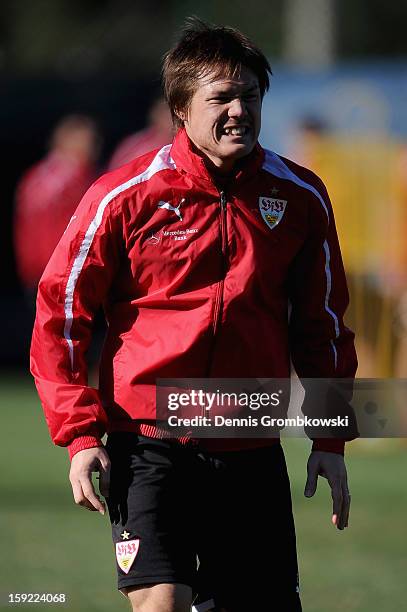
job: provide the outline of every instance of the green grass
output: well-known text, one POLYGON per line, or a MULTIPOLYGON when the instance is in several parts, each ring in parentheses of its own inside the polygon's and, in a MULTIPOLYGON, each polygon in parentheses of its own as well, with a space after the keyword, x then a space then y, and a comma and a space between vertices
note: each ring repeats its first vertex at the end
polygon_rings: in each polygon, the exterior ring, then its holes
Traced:
MULTIPOLYGON (((67 604, 34 605, 34 609, 42 612, 57 609, 79 612, 128 611, 128 605, 116 590, 115 567, 108 518, 76 507, 73 502, 68 477, 69 467, 66 450, 52 447, 38 400, 30 380, 15 377, 1 380, 0 393, 2 436, 0 448, 0 539, 1 543, 0 568, 0 610, 8 609, 8 593, 66 593, 67 604)), ((285 441, 286 455, 290 473, 297 531, 302 597, 304 612, 398 612, 404 608, 407 597, 407 527, 406 446, 397 440, 375 443, 370 447, 363 442, 356 442, 349 446, 347 461, 352 497, 350 527, 341 533, 330 524, 331 500, 326 480, 320 479, 317 494, 311 499, 304 498, 305 469, 309 446, 307 440, 291 440, 285 441)))
POLYGON ((331 501, 328 485, 325 479, 319 479, 318 490, 314 498, 306 499, 303 495, 307 454, 304 450, 305 441, 292 441, 286 453, 291 476, 293 500, 296 523, 304 612, 333 612, 346 610, 350 612, 394 612, 404 609, 407 596, 407 526, 406 447, 399 440, 375 441, 370 450, 365 441, 349 444, 346 460, 352 500, 349 528, 341 532, 330 524, 331 501))

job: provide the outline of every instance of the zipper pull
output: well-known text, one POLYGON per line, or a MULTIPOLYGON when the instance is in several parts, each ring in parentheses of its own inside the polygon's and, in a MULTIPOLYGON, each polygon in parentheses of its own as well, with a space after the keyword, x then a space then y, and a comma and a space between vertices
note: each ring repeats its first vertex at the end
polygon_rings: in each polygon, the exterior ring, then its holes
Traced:
POLYGON ((220 202, 222 210, 226 210, 226 207, 227 203, 226 196, 224 191, 221 191, 220 194, 220 202))

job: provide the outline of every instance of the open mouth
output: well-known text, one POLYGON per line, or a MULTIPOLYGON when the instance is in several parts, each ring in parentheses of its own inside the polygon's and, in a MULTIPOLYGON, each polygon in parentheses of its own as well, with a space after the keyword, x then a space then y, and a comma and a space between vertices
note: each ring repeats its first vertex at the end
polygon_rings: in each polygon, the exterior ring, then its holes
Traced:
POLYGON ((222 133, 222 135, 231 136, 236 136, 241 137, 246 135, 249 131, 249 127, 247 126, 237 126, 233 127, 227 127, 223 128, 222 133))

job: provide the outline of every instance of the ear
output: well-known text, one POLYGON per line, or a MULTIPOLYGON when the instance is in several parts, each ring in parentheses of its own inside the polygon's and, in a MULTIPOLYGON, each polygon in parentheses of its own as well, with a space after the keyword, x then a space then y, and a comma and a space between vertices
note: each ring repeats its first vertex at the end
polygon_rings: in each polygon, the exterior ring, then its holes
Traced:
POLYGON ((175 112, 175 113, 179 120, 183 123, 187 121, 187 113, 181 110, 176 109, 175 112))

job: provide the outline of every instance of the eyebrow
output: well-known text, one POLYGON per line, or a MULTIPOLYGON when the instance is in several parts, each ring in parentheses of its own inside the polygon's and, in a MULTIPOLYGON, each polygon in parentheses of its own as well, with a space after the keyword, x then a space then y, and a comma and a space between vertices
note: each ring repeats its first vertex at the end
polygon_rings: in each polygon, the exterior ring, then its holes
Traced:
MULTIPOLYGON (((208 95, 209 97, 213 97, 225 95, 229 95, 235 91, 237 89, 233 86, 232 85, 231 89, 225 89, 213 90, 215 91, 209 93, 208 95)), ((256 85, 250 86, 246 89, 243 90, 243 93, 250 93, 254 91, 259 89, 259 84, 254 84, 256 85)))

